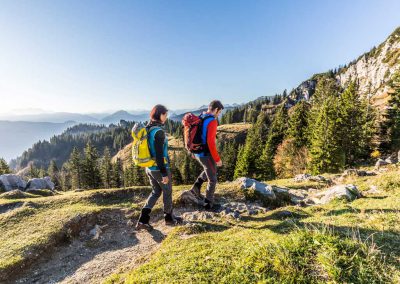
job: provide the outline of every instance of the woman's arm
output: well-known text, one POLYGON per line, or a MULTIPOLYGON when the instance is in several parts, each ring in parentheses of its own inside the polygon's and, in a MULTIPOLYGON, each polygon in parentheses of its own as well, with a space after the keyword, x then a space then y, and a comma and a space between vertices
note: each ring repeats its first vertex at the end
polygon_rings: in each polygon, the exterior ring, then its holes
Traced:
POLYGON ((164 177, 168 176, 167 170, 164 161, 164 151, 165 135, 164 131, 160 130, 158 130, 155 135, 155 140, 154 144, 155 152, 156 158, 155 156, 157 166, 159 169, 162 176, 164 177))

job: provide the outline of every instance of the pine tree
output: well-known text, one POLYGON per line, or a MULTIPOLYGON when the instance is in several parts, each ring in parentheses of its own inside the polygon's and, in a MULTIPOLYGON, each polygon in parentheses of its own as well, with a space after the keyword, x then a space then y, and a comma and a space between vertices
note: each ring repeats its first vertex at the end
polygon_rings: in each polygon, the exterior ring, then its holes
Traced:
POLYGON ((123 180, 124 174, 122 162, 120 158, 118 158, 114 164, 112 166, 112 173, 111 186, 115 188, 119 188, 123 186, 124 186, 124 178, 123 180))
POLYGON ((310 106, 304 99, 295 105, 291 110, 291 114, 289 118, 288 124, 288 128, 286 138, 291 139, 296 148, 300 148, 307 145, 308 143, 307 129, 308 125, 308 119, 309 114, 310 106))
POLYGON ((40 176, 40 171, 39 169, 35 167, 33 163, 31 163, 29 167, 28 175, 27 175, 30 179, 34 178, 38 178, 40 177, 39 174, 40 176))
POLYGON ((318 82, 313 99, 313 105, 310 111, 309 128, 310 150, 310 166, 312 173, 316 174, 326 172, 336 172, 340 170, 344 167, 345 161, 340 138, 338 134, 341 130, 338 121, 338 115, 339 111, 338 106, 338 92, 336 83, 333 79, 327 78, 323 78, 318 82))
POLYGON ((366 101, 361 99, 359 93, 357 92, 355 83, 351 83, 340 96, 338 100, 338 114, 337 112, 338 120, 338 131, 336 134, 341 142, 341 147, 344 154, 345 166, 353 166, 355 162, 362 158, 368 157, 368 154, 371 152, 372 126, 374 119, 372 111, 368 111, 368 106, 366 101))
POLYGON ((81 154, 77 148, 75 147, 72 152, 66 167, 68 170, 70 174, 71 178, 71 186, 73 189, 82 188, 83 184, 82 182, 83 176, 83 170, 82 159, 81 154))
POLYGON ((11 173, 11 171, 6 161, 4 160, 6 159, 0 158, 0 175, 7 174, 11 173))
POLYGON ((237 157, 236 143, 233 141, 228 141, 223 144, 222 147, 221 153, 221 157, 223 157, 223 167, 219 170, 219 174, 218 175, 221 181, 230 181, 233 179, 237 157))
POLYGON ((59 175, 60 186, 63 191, 67 191, 71 189, 72 187, 72 179, 70 170, 68 168, 68 163, 65 163, 60 172, 59 175))
POLYGON ((60 179, 59 170, 57 166, 55 161, 53 160, 51 160, 50 164, 47 171, 49 176, 51 180, 54 184, 55 185, 55 189, 59 190, 60 188, 61 190, 60 179))
POLYGON ((185 152, 182 152, 183 157, 182 162, 181 170, 182 180, 184 184, 189 184, 193 182, 191 179, 192 173, 191 175, 190 158, 185 152))
POLYGON ((98 154, 96 149, 89 143, 87 143, 86 148, 85 146, 83 165, 83 184, 85 188, 97 188, 99 187, 101 183, 100 172, 98 162, 98 154))
POLYGON ((146 174, 145 173, 145 169, 134 165, 133 168, 133 185, 138 186, 142 186, 147 184, 146 180, 147 180, 146 174))
POLYGON ((380 134, 385 137, 386 143, 383 143, 382 147, 381 147, 383 151, 400 151, 400 71, 397 71, 393 76, 389 84, 391 88, 390 99, 388 105, 389 107, 386 113, 384 118, 385 120, 382 126, 384 133, 380 134))
POLYGON ((110 151, 108 147, 106 147, 104 151, 104 154, 102 158, 101 159, 101 164, 100 169, 102 184, 104 188, 110 188, 111 186, 112 173, 112 169, 111 156, 110 151))
POLYGON ((287 128, 288 113, 284 102, 278 108, 275 114, 269 130, 268 135, 262 155, 258 162, 257 166, 258 170, 257 178, 262 180, 271 179, 275 177, 275 173, 273 161, 276 151, 278 147, 282 142, 285 136, 287 128))
POLYGON ((174 150, 173 155, 171 161, 171 166, 170 164, 171 169, 172 179, 174 185, 179 185, 183 183, 182 176, 180 171, 178 167, 177 166, 177 156, 175 151, 174 150))
POLYGON ((261 141, 265 141, 265 138, 269 124, 269 118, 264 112, 260 112, 256 124, 254 124, 248 132, 244 146, 239 153, 238 156, 235 168, 234 178, 243 177, 241 176, 252 177, 256 177, 258 170, 257 166, 257 161, 260 157, 262 153, 262 145, 261 141))

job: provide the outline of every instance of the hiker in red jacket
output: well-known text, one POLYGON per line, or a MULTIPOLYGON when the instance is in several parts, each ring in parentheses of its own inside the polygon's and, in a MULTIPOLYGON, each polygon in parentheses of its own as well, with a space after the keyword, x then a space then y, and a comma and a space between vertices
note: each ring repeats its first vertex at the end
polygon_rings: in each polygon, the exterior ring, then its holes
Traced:
POLYGON ((221 113, 224 108, 221 102, 216 99, 209 104, 208 111, 203 113, 200 117, 203 119, 202 132, 202 144, 205 145, 203 153, 194 154, 195 157, 202 166, 204 171, 197 178, 190 191, 195 197, 204 201, 204 206, 206 210, 217 210, 221 205, 214 203, 214 195, 217 182, 217 167, 222 167, 222 162, 217 150, 216 143, 216 138, 218 122, 217 118, 221 113), (205 181, 208 181, 205 198, 200 192, 201 187, 205 181))

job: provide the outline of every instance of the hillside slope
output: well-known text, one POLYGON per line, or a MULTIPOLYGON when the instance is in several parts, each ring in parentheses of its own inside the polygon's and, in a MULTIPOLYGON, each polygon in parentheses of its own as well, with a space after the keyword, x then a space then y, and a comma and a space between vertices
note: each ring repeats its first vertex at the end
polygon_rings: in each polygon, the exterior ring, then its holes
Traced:
MULTIPOLYGON (((174 202, 177 213, 185 216, 187 225, 172 229, 161 224, 162 210, 160 201, 156 206, 152 219, 156 228, 152 233, 134 232, 128 220, 135 220, 144 201, 151 189, 147 187, 70 192, 50 197, 30 197, 23 199, 11 199, 0 196, 0 230, 3 240, 0 244, 0 280, 6 283, 24 283, 57 281, 63 283, 80 282, 101 282, 107 279, 107 283, 182 283, 201 282, 236 283, 275 282, 396 283, 400 280, 400 251, 398 245, 400 241, 400 168, 391 165, 373 177, 348 176, 341 182, 355 184, 363 193, 365 197, 351 202, 336 200, 324 205, 306 207, 288 206, 276 209, 261 210, 256 213, 240 213, 241 217, 237 219, 218 213, 208 213, 189 206, 183 206, 177 202, 179 194, 185 187, 174 187, 174 202), (370 186, 378 187, 373 192, 369 191, 370 186)), ((258 204, 253 200, 247 200, 246 193, 233 183, 218 184, 217 193, 218 200, 232 204, 258 204)), ((291 179, 268 182, 296 190, 315 190, 329 185, 313 181, 295 182, 291 179)))
MULTIPOLYGON (((234 140, 240 143, 244 143, 248 130, 252 124, 236 123, 234 124, 230 124, 222 125, 218 126, 217 140, 225 141, 230 140, 234 140)), ((112 162, 114 162, 118 159, 121 159, 124 167, 128 166, 132 163, 131 154, 132 145, 133 144, 129 143, 112 158, 112 162)), ((183 140, 172 136, 168 136, 168 141, 170 153, 177 151, 181 151, 183 148, 183 140)))

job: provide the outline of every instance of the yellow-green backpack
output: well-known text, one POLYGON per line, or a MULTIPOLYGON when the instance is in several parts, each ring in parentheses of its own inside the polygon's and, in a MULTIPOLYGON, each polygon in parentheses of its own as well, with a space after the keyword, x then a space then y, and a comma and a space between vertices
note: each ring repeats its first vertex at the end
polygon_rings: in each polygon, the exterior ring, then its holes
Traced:
MULTIPOLYGON (((132 129, 131 135, 133 139, 132 148, 132 159, 135 165, 142 167, 151 167, 156 164, 155 160, 151 155, 149 147, 148 134, 148 130, 144 127, 140 127, 140 125, 136 123, 132 129)), ((151 127, 150 129, 149 131, 151 131, 151 127)))

